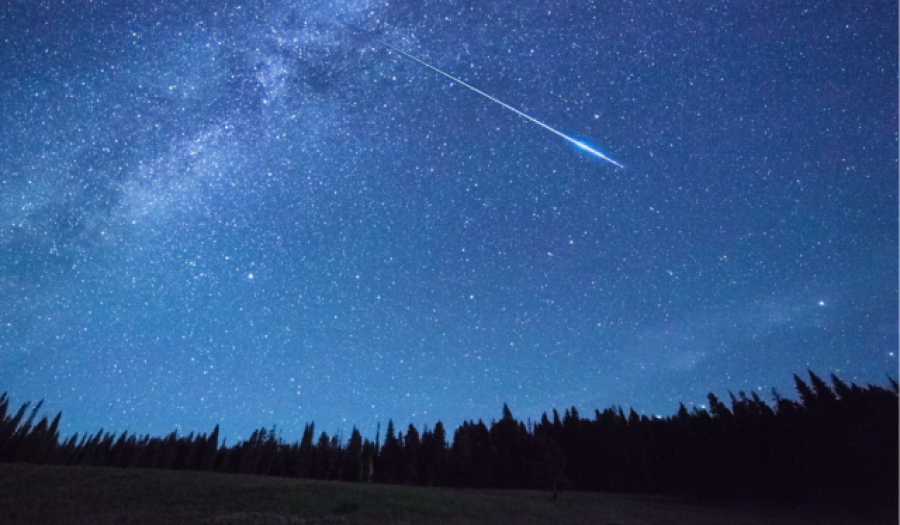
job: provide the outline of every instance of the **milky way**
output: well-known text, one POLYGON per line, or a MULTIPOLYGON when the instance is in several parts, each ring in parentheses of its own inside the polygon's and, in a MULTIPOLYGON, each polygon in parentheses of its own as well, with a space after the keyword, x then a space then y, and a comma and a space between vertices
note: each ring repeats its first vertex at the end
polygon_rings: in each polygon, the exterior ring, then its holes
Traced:
POLYGON ((706 392, 753 391, 770 400, 772 387, 792 396, 792 373, 836 374, 846 381, 884 383, 885 373, 897 376, 897 3, 795 0, 768 7, 723 1, 671 2, 343 2, 154 2, 138 9, 107 1, 5 2, 0 9, 0 386, 15 403, 45 398, 48 411, 63 411, 62 433, 105 430, 161 434, 177 429, 209 432, 217 422, 230 440, 248 437, 255 427, 276 425, 286 439, 296 439, 307 421, 330 433, 356 425, 371 438, 378 423, 455 426, 464 419, 497 418, 505 401, 519 420, 575 405, 583 415, 616 404, 663 416, 705 401, 706 392), (573 136, 596 139, 627 171, 579 154, 532 123, 339 24, 354 24, 573 136))

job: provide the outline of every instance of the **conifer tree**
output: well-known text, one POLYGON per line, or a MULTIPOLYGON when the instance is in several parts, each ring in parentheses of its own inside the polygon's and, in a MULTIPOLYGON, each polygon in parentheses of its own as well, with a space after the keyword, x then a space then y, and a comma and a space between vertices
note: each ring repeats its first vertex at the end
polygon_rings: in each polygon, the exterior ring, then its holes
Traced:
POLYGON ((283 465, 278 451, 279 447, 279 443, 277 435, 276 427, 275 424, 269 432, 268 436, 261 445, 261 457, 259 473, 266 475, 272 475, 279 476, 283 471, 283 465))
MULTIPOLYGON (((525 461, 523 457, 522 445, 518 438, 518 425, 507 404, 503 404, 501 420, 492 426, 490 434, 493 451, 494 474, 496 486, 504 488, 513 488, 519 485, 524 477, 522 470, 525 461)), ((569 417, 568 410, 565 417, 569 417)))
POLYGON ((808 410, 814 410, 816 407, 816 397, 812 389, 795 374, 794 373, 795 386, 801 399, 803 406, 808 410))
POLYGON ((352 430, 350 439, 343 455, 343 464, 341 470, 341 479, 344 481, 358 482, 362 481, 363 475, 363 460, 362 456, 363 450, 363 444, 361 434, 354 425, 352 430))
POLYGON ((558 498, 559 489, 570 484, 565 474, 566 462, 565 455, 556 441, 545 432, 539 432, 534 439, 531 465, 532 469, 532 478, 536 487, 552 491, 554 501, 558 498))
POLYGON ((394 433, 394 426, 392 420, 389 420, 384 441, 377 459, 376 465, 375 480, 381 483, 397 483, 399 480, 400 462, 402 458, 402 451, 400 443, 397 437, 394 433))
POLYGON ((373 481, 376 453, 376 448, 375 444, 367 439, 364 439, 361 457, 362 469, 362 475, 361 482, 370 483, 373 481))
POLYGON ((424 431, 422 438, 422 450, 420 464, 420 482, 424 485, 428 486, 435 485, 444 485, 446 481, 447 447, 446 438, 446 432, 442 423, 438 420, 433 431, 424 431))
POLYGON ((815 393, 815 397, 818 403, 832 407, 836 401, 836 397, 834 393, 822 379, 815 375, 812 371, 807 371, 810 377, 810 381, 815 393))
POLYGON ((124 468, 128 463, 127 448, 128 432, 124 431, 119 437, 111 448, 106 458, 104 458, 103 465, 124 468))
POLYGON ((477 487, 493 487, 495 482, 494 471, 493 450, 490 433, 483 421, 479 420, 476 424, 470 426, 469 439, 472 449, 473 461, 472 459, 473 468, 472 477, 477 487))
POLYGON ((316 445, 313 457, 313 473, 312 477, 315 479, 327 479, 330 468, 330 440, 328 435, 324 432, 322 432, 316 445))
POLYGON ((723 422, 731 422, 732 414, 723 403, 722 404, 712 392, 707 395, 710 406, 709 412, 712 416, 723 422))
MULTIPOLYGON (((12 440, 27 409, 31 402, 26 402, 20 408, 13 418, 6 418, 0 428, 0 461, 10 461, 13 455, 12 450, 12 440)), ((7 401, 3 405, 5 413, 7 401)))
POLYGON ((205 446, 202 452, 199 468, 205 471, 211 471, 216 469, 216 461, 219 449, 219 425, 217 424, 205 443, 205 446))
POLYGON ((448 471, 449 484, 459 487, 468 486, 472 486, 473 457, 472 448, 469 439, 469 423, 465 422, 455 430, 451 448, 449 452, 448 471))
POLYGON ((205 447, 206 438, 205 434, 200 434, 184 448, 186 448, 184 463, 182 468, 186 470, 199 470, 203 457, 203 450, 205 447))
POLYGON ((54 450, 59 446, 59 427, 61 416, 61 412, 58 412, 47 431, 41 445, 41 451, 39 455, 38 462, 42 462, 50 460, 52 458, 54 450))
POLYGON ((834 386, 834 391, 837 395, 838 399, 845 402, 850 400, 852 396, 851 390, 849 386, 838 378, 833 372, 831 375, 832 382, 834 386))
POLYGON ((410 424, 407 431, 406 438, 403 448, 402 470, 401 474, 403 483, 408 484, 417 484, 419 480, 418 463, 419 462, 421 445, 418 432, 414 426, 410 424))
POLYGON ((312 477, 312 465, 313 445, 314 429, 316 425, 312 422, 305 425, 301 441, 299 446, 297 464, 297 469, 299 477, 312 477))
POLYGON ((0 395, 0 429, 2 429, 5 422, 7 413, 9 400, 7 395, 7 391, 0 395))
POLYGON ((340 475, 342 446, 341 445, 339 435, 335 434, 331 438, 328 451, 328 464, 329 468, 327 476, 327 479, 332 480, 339 479, 340 475))

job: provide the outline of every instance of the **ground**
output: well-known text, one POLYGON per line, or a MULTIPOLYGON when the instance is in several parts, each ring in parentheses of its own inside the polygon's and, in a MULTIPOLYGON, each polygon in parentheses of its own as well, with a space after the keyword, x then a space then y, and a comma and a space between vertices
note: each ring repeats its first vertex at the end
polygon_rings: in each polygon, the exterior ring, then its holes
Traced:
POLYGON ((696 503, 670 498, 598 493, 562 493, 555 503, 551 494, 545 492, 451 489, 355 484, 210 473, 0 464, 0 524, 172 524, 193 523, 215 525, 286 524, 322 525, 329 524, 452 524, 457 525, 498 524, 534 525, 543 524, 644 525, 718 525, 807 524, 826 525, 896 523, 896 516, 865 516, 851 510, 806 506, 755 504, 696 503))

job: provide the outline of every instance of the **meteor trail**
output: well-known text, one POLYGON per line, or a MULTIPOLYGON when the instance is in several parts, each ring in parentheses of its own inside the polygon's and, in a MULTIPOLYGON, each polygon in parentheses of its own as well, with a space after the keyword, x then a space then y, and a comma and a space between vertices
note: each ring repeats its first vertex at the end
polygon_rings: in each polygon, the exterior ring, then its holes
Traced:
POLYGON ((624 168, 624 166, 589 145, 570 137, 558 130, 506 103, 443 71, 414 56, 409 54, 385 41, 353 25, 344 24, 353 30, 414 61, 485 97, 511 111, 552 132, 581 149, 598 157, 620 168, 624 168))

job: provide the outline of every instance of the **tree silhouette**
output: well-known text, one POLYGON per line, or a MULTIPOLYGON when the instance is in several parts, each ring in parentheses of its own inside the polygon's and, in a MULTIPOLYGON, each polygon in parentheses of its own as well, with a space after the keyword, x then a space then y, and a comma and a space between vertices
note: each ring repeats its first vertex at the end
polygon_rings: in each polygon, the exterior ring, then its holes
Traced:
POLYGON ((341 479, 344 481, 361 482, 363 475, 363 462, 362 458, 363 448, 362 436, 354 425, 348 445, 343 455, 343 464, 341 470, 341 479))
POLYGON ((560 488, 571 485, 565 474, 566 464, 565 455, 556 441, 546 433, 540 433, 533 439, 531 467, 534 485, 552 491, 554 501, 558 498, 558 492, 560 488))
POLYGON ((418 432, 414 426, 410 424, 407 431, 406 438, 403 447, 403 455, 401 467, 401 475, 402 483, 407 484, 417 484, 419 481, 419 459, 421 455, 421 444, 418 432))
POLYGON ((396 483, 400 482, 402 454, 400 442, 394 432, 393 420, 389 420, 383 444, 376 462, 375 478, 377 482, 384 483, 396 483))
POLYGON ((10 400, 6 393, 0 395, 0 461, 135 468, 180 469, 369 482, 488 488, 532 488, 557 492, 562 488, 738 498, 773 498, 783 501, 833 501, 895 508, 898 490, 898 383, 889 377, 890 387, 849 385, 831 373, 831 386, 809 370, 809 384, 793 375, 799 402, 784 397, 774 390, 771 407, 754 392, 729 393, 730 409, 710 392, 708 410, 680 406, 673 416, 658 419, 616 406, 594 411, 592 420, 583 418, 575 406, 565 409, 562 419, 556 410, 527 425, 517 420, 505 403, 498 422, 465 421, 453 430, 449 448, 443 423, 420 433, 411 423, 403 435, 389 421, 382 445, 379 425, 374 443, 363 437, 355 426, 346 445, 340 434, 322 433, 314 444, 314 423, 305 424, 301 440, 290 445, 279 438, 275 427, 258 429, 245 441, 220 445, 218 424, 209 435, 175 431, 161 438, 103 431, 59 439, 61 413, 51 420, 39 414, 42 404, 25 403, 12 415, 9 410, 10 400))
POLYGON ((442 423, 438 420, 433 431, 423 431, 421 452, 419 464, 420 479, 420 483, 427 486, 436 485, 444 485, 448 483, 447 476, 447 453, 446 432, 442 423))

